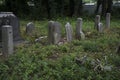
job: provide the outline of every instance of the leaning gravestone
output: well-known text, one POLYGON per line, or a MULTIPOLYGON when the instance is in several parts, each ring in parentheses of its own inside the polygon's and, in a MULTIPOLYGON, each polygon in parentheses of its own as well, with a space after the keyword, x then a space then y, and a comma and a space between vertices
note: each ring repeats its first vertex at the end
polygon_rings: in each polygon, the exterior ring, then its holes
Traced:
POLYGON ((48 28, 48 39, 50 44, 58 44, 61 39, 61 24, 59 22, 49 21, 48 28))
POLYGON ((95 25, 94 27, 98 32, 98 25, 100 22, 100 15, 96 15, 95 21, 95 25))
POLYGON ((26 33, 27 35, 31 35, 34 31, 35 30, 35 26, 33 22, 29 22, 26 26, 26 33))
POLYGON ((2 52, 4 57, 7 57, 11 54, 13 54, 13 33, 12 26, 7 25, 3 25, 5 26, 2 26, 2 52))
POLYGON ((14 42, 19 41, 23 40, 22 39, 20 35, 20 26, 18 18, 11 12, 0 12, 0 43, 2 40, 2 26, 4 25, 8 25, 12 26, 13 32, 13 38, 14 42))
POLYGON ((66 32, 67 41, 70 42, 72 41, 73 35, 72 27, 68 21, 66 25, 65 24, 66 32))
POLYGON ((78 18, 77 20, 76 29, 76 37, 77 39, 81 39, 84 40, 85 38, 85 36, 82 30, 82 22, 83 24, 82 18, 78 18))

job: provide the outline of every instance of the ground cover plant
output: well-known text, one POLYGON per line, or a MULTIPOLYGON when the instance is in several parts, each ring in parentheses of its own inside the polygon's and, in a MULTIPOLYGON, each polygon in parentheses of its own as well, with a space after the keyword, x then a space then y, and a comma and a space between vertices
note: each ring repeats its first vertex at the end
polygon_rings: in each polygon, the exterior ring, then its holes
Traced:
MULTIPOLYGON (((41 42, 36 42, 35 39, 41 36, 47 36, 48 28, 47 30, 48 20, 38 21, 32 21, 35 23, 36 29, 36 30, 32 36, 29 36, 25 34, 25 28, 26 24, 31 20, 21 20, 21 29, 22 37, 28 42, 25 44, 21 44, 15 47, 15 51, 14 54, 5 59, 1 56, 0 63, 0 80, 119 80, 120 78, 120 54, 116 54, 116 49, 118 45, 120 42, 120 20, 112 19, 111 22, 111 27, 109 31, 104 31, 103 33, 99 33, 95 30, 94 29, 94 19, 84 18, 83 19, 83 32, 84 32, 86 36, 85 40, 79 40, 75 39, 70 43, 65 43, 61 45, 49 45, 47 40, 46 38, 40 41, 41 42)), ((75 35, 75 30, 76 18, 60 18, 58 19, 54 19, 52 20, 58 21, 63 24, 62 25, 62 38, 65 38, 65 30, 64 26, 68 20, 72 25, 72 27, 75 35)), ((105 24, 104 20, 101 21, 105 24)))

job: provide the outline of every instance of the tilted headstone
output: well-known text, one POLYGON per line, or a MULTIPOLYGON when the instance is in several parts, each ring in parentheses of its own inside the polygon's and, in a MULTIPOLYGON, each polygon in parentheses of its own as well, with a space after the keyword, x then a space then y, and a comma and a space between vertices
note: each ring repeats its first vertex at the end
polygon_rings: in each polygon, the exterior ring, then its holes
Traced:
POLYGON ((98 30, 101 34, 103 31, 103 25, 104 24, 100 23, 98 25, 98 30))
POLYGON ((85 36, 82 30, 82 25, 83 23, 82 18, 78 18, 77 20, 76 29, 76 38, 79 39, 83 39, 81 40, 85 39, 85 36))
POLYGON ((66 31, 66 35, 68 43, 69 42, 71 42, 73 38, 73 34, 72 27, 68 21, 66 25, 65 24, 66 31))
POLYGON ((108 13, 106 15, 106 29, 110 29, 110 19, 111 15, 112 14, 108 13))
POLYGON ((26 33, 27 35, 31 35, 34 31, 35 30, 35 26, 33 22, 29 22, 26 26, 26 33))
POLYGON ((100 22, 100 15, 96 15, 95 21, 95 25, 94 27, 98 32, 98 25, 100 22))
POLYGON ((61 39, 61 24, 59 22, 49 21, 48 28, 48 39, 50 44, 58 44, 61 39))
POLYGON ((9 25, 13 27, 12 30, 13 28, 13 39, 15 42, 18 41, 22 40, 21 36, 20 35, 20 24, 18 18, 11 12, 0 12, 0 43, 2 40, 2 26, 5 25, 9 25))
POLYGON ((7 57, 8 56, 11 54, 13 54, 13 31, 12 26, 6 25, 5 24, 2 28, 2 50, 3 56, 7 57))

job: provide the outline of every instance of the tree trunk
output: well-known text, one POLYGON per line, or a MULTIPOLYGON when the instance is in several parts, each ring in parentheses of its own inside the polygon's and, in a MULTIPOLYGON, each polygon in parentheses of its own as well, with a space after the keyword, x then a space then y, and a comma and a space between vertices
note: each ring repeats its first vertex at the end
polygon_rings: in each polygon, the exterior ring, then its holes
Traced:
POLYGON ((78 16, 82 15, 83 9, 83 0, 80 0, 78 12, 78 16))
POLYGON ((64 8, 64 0, 56 0, 56 12, 59 16, 63 16, 64 8))
POLYGON ((111 13, 112 9, 112 6, 113 0, 97 0, 97 6, 95 12, 97 15, 101 4, 102 6, 102 12, 101 13, 103 17, 104 15, 105 17, 106 13, 111 13))
POLYGON ((97 6, 95 11, 95 15, 96 13, 97 15, 100 8, 100 5, 102 5, 102 1, 104 0, 97 0, 97 6))
POLYGON ((74 13, 75 3, 75 1, 73 0, 69 0, 70 13, 71 18, 72 17, 74 13))
POLYGON ((52 18, 51 17, 50 10, 49 0, 46 0, 46 6, 45 4, 47 11, 48 19, 52 18))
POLYGON ((74 10, 74 16, 80 16, 82 13, 82 9, 83 5, 82 4, 82 0, 75 0, 75 10, 74 8, 75 12, 74 10))
POLYGON ((108 2, 107 13, 111 13, 112 9, 113 0, 108 0, 108 2))
POLYGON ((107 0, 103 0, 102 3, 102 16, 105 16, 107 8, 107 0))

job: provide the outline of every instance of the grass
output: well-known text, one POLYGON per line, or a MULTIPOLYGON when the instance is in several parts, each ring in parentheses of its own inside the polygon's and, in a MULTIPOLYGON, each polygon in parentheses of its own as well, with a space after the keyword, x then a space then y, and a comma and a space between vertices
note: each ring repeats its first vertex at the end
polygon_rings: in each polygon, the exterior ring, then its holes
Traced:
MULTIPOLYGON (((21 20, 21 29, 22 37, 30 43, 26 44, 22 44, 16 47, 15 48, 15 54, 12 55, 8 58, 4 60, 5 59, 0 59, 0 80, 51 80, 119 80, 120 70, 120 58, 119 54, 116 54, 116 49, 120 41, 120 20, 115 20, 114 18, 111 22, 111 28, 109 32, 99 33, 94 30, 94 20, 92 19, 83 19, 83 30, 86 36, 86 40, 78 40, 74 39, 71 43, 66 43, 62 45, 49 45, 47 39, 44 39, 40 42, 35 43, 35 39, 41 36, 47 36, 47 28, 48 20, 40 21, 32 21, 35 23, 36 29, 35 34, 34 32, 33 36, 29 36, 25 35, 25 27, 29 20, 21 20)), ((58 19, 52 19, 55 21, 59 21, 62 25, 62 36, 64 39, 65 35, 65 30, 64 26, 66 22, 70 22, 72 26, 75 35, 75 30, 76 18, 60 18, 58 19)), ((104 23, 106 21, 102 20, 103 24, 104 23)))

